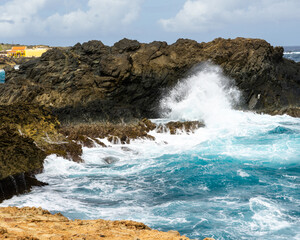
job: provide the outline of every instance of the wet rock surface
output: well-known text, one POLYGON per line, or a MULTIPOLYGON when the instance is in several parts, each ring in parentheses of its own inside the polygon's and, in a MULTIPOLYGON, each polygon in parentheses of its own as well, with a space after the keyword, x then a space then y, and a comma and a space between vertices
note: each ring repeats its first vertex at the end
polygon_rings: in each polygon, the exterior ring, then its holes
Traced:
MULTIPOLYGON (((15 132, 16 136, 21 136, 25 138, 31 139, 32 143, 39 149, 43 151, 45 156, 51 154, 56 154, 71 160, 78 161, 83 161, 80 159, 75 159, 75 155, 81 155, 82 151, 81 146, 67 139, 57 131, 60 129, 60 123, 48 108, 36 104, 18 103, 17 104, 7 105, 0 105, 0 112, 1 126, 8 128, 15 132)), ((14 145, 20 146, 20 144, 16 144, 14 145)), ((9 144, 5 145, 9 147, 9 144)), ((4 156, 5 152, 3 152, 4 156)))
POLYGON ((43 151, 36 146, 31 138, 20 136, 16 131, 11 129, 8 127, 0 127, 0 203, 5 199, 11 198, 14 195, 23 193, 31 189, 32 186, 40 186, 44 184, 35 179, 34 173, 41 172, 43 168, 43 162, 46 155, 43 151))
POLYGON ((179 39, 176 43, 169 45, 165 42, 156 41, 148 44, 143 44, 133 40, 124 39, 109 47, 98 41, 91 41, 66 49, 55 48, 43 54, 41 58, 33 59, 21 65, 19 71, 12 70, 7 72, 7 82, 0 87, 0 102, 8 104, 18 101, 36 103, 51 107, 61 121, 73 123, 77 121, 86 122, 97 120, 104 120, 115 121, 159 117, 158 102, 165 93, 180 80, 197 70, 198 64, 208 61, 221 66, 225 74, 234 79, 238 88, 242 90, 246 109, 271 113, 291 113, 298 116, 299 111, 293 111, 300 107, 300 65, 292 61, 283 58, 283 47, 273 47, 264 40, 237 38, 232 40, 218 38, 211 42, 205 43, 199 43, 193 40, 179 39))
POLYGON ((194 133, 194 131, 200 128, 205 126, 204 123, 203 123, 199 121, 188 121, 184 122, 176 121, 177 122, 172 121, 165 124, 159 124, 157 127, 156 131, 159 133, 169 132, 169 133, 173 135, 175 134, 179 134, 183 132, 186 133, 194 133))
POLYGON ((128 123, 116 123, 116 124, 108 122, 97 122, 90 124, 83 124, 67 125, 62 127, 60 131, 65 137, 66 135, 68 139, 76 141, 88 147, 93 147, 97 144, 101 146, 106 147, 106 145, 99 139, 107 138, 110 143, 117 144, 119 143, 124 144, 129 144, 131 140, 142 138, 147 139, 154 140, 154 137, 148 134, 150 130, 154 130, 157 126, 148 119, 144 119, 136 122, 128 123))
POLYGON ((189 240, 189 238, 182 236, 176 231, 163 232, 155 230, 153 230, 144 224, 132 221, 110 221, 98 219, 99 220, 79 220, 71 221, 59 213, 53 215, 49 212, 40 208, 31 208, 27 207, 23 208, 9 207, 7 208, 0 208, 0 238, 9 240, 22 239, 43 240, 54 239, 95 240, 99 239, 116 240, 140 239, 147 240, 159 239, 162 240, 189 240))
POLYGON ((34 174, 42 172, 44 160, 46 156, 53 153, 74 160, 81 160, 80 156, 82 152, 81 146, 68 140, 57 131, 60 125, 56 117, 54 117, 48 109, 37 105, 23 104, 14 104, 6 106, 0 105, 0 191, 0 202, 11 197, 25 192, 30 190, 32 186, 40 186, 45 184, 35 179, 34 174), (76 154, 71 155, 76 148, 76 154), (73 144, 76 146, 72 148, 73 144))

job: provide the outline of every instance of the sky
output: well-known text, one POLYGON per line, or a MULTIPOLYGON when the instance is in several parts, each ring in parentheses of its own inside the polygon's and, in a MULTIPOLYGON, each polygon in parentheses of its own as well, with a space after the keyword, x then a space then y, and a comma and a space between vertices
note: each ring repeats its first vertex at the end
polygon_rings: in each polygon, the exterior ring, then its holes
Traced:
POLYGON ((274 46, 293 46, 300 45, 300 0, 0 0, 0 43, 27 44, 43 44, 53 46, 70 46, 90 40, 100 40, 107 45, 111 45, 124 38, 135 39, 141 42, 166 41, 170 44, 174 42, 179 38, 189 38, 201 42, 208 42, 218 37, 227 38, 245 37, 250 38, 261 38, 266 40, 274 46))

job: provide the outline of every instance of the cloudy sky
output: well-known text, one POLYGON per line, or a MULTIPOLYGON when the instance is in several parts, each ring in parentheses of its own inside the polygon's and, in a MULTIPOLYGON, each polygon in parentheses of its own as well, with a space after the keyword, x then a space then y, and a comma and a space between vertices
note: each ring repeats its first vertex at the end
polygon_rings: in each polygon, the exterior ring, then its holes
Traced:
POLYGON ((9 43, 34 44, 45 44, 53 46, 68 46, 93 39, 101 40, 104 44, 111 45, 124 37, 138 40, 142 42, 150 42, 156 40, 166 41, 171 44, 179 38, 191 38, 199 42, 212 40, 217 37, 229 38, 242 37, 261 38, 265 39, 273 45, 300 45, 300 0, 0 0, 0 42, 9 43))

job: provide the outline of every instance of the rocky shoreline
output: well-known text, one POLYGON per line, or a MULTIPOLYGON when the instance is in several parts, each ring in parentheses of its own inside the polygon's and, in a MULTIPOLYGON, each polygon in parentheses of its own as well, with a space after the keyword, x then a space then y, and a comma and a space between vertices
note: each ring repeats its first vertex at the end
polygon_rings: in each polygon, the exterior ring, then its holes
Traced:
POLYGON ((42 106, 23 103, 25 104, 0 105, 0 119, 1 117, 0 129, 0 202, 15 195, 30 191, 31 187, 36 186, 42 186, 47 183, 39 182, 33 175, 43 170, 43 161, 47 155, 55 154, 75 162, 83 162, 81 157, 82 151, 82 147, 109 147, 100 140, 105 138, 112 144, 129 144, 131 140, 142 139, 156 140, 149 132, 154 130, 160 133, 169 132, 173 134, 179 133, 184 130, 189 133, 205 125, 199 121, 187 122, 171 122, 157 125, 146 119, 135 121, 128 123, 121 123, 99 122, 63 125, 57 119, 48 108, 42 106))
MULTIPOLYGON (((0 208, 0 239, 17 240, 61 240, 65 239, 76 240, 95 240, 99 239, 112 240, 129 240, 127 239, 142 240, 189 240, 189 238, 182 236, 176 231, 163 232, 149 228, 145 224, 132 221, 112 221, 97 219, 99 220, 78 220, 72 221, 60 214, 55 214, 53 215, 49 212, 40 208, 32 208, 26 207, 24 208, 9 207, 5 208, 0 208)), ((203 240, 214 240, 210 238, 206 238, 203 240)))
MULTIPOLYGON (((182 39, 171 45, 164 42, 154 42, 145 44, 132 40, 124 39, 109 47, 98 41, 92 41, 69 48, 55 48, 44 54, 41 58, 31 59, 22 63, 18 71, 12 68, 6 68, 6 83, 0 85, 0 202, 15 195, 30 191, 32 186, 41 186, 45 184, 35 179, 34 175, 43 170, 43 161, 47 155, 54 154, 81 163, 82 147, 109 147, 100 140, 105 138, 111 143, 129 144, 132 140, 141 138, 155 140, 150 131, 165 132, 176 134, 183 130, 189 133, 205 125, 201 122, 172 122, 156 125, 147 119, 160 117, 159 99, 180 81, 200 69, 203 63, 208 62, 221 66, 225 75, 233 79, 238 88, 242 91, 244 102, 238 107, 242 109, 271 114, 288 114, 295 117, 300 117, 300 64, 283 58, 283 48, 273 47, 264 40, 239 38, 231 40, 220 38, 208 43, 198 43, 192 40, 182 39)), ((0 229, 0 234, 10 234, 10 229, 0 229)), ((2 211, 27 212, 15 208, 2 211)), ((172 238, 158 238, 161 239, 180 239, 179 235, 172 238)), ((36 208, 27 210, 36 213, 36 208)), ((61 222, 71 223, 66 220, 61 222)))

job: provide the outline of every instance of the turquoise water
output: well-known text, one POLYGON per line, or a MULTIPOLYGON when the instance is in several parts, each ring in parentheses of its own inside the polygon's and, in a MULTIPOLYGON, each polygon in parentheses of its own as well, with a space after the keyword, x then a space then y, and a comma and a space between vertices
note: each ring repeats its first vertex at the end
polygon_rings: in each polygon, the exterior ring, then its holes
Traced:
POLYGON ((191 77, 171 91, 162 101, 162 118, 152 120, 158 123, 163 123, 172 120, 188 120, 201 119, 207 125, 191 134, 183 132, 176 134, 150 132, 157 140, 137 140, 128 145, 112 144, 104 139, 109 148, 96 147, 83 149, 83 158, 86 163, 80 164, 66 160, 53 155, 46 158, 44 174, 37 175, 39 179, 50 184, 42 188, 36 188, 30 193, 5 201, 2 206, 12 205, 21 206, 40 206, 54 212, 60 212, 72 219, 92 219, 99 218, 115 220, 120 219, 130 219, 143 222, 153 228, 166 231, 173 229, 194 239, 202 239, 207 236, 219 239, 300 239, 300 119, 287 116, 272 116, 234 110, 233 106, 239 101, 239 91, 229 84, 230 80, 224 77, 217 67, 208 66, 191 77), (103 159, 107 157, 112 157, 118 161, 108 165, 103 159))
POLYGON ((4 70, 0 70, 0 83, 4 83, 5 81, 5 71, 4 70))

